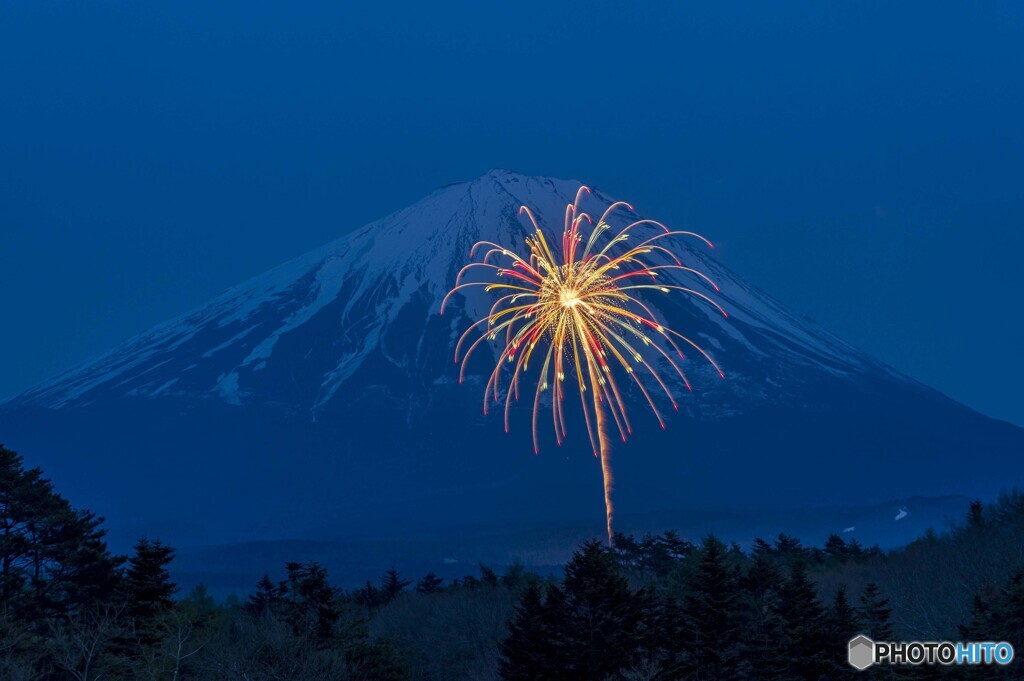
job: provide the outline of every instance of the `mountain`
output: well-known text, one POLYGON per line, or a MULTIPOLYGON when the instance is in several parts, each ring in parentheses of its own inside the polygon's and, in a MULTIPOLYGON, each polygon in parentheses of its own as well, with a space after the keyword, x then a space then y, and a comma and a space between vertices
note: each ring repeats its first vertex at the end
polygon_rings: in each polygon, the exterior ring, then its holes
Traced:
MULTIPOLYGON (((521 249, 527 229, 516 212, 524 204, 556 231, 580 183, 495 170, 473 181, 445 186, 415 204, 228 290, 196 310, 158 326, 0 405, 0 439, 46 470, 69 498, 106 516, 119 532, 138 529, 192 542, 347 536, 399 537, 403 532, 458 523, 593 523, 597 535, 603 516, 600 467, 592 456, 579 416, 569 413, 570 439, 560 448, 548 437, 534 457, 525 406, 514 409, 511 433, 505 435, 499 417, 481 414, 482 388, 494 349, 484 349, 461 386, 452 359, 454 340, 471 322, 487 313, 492 297, 478 289, 455 298, 443 317, 438 308, 474 242, 483 239, 521 249)), ((715 279, 728 320, 697 298, 657 294, 644 299, 670 325, 700 339, 726 371, 724 381, 704 363, 689 359, 685 365, 694 387, 662 432, 653 416, 635 408, 634 438, 613 448, 618 514, 646 518, 681 508, 775 508, 874 503, 917 495, 990 495, 1020 481, 1024 430, 987 418, 902 375, 780 304, 721 265, 700 241, 674 242, 685 261, 715 279)), ((614 200, 596 189, 582 206, 594 215, 614 200)))

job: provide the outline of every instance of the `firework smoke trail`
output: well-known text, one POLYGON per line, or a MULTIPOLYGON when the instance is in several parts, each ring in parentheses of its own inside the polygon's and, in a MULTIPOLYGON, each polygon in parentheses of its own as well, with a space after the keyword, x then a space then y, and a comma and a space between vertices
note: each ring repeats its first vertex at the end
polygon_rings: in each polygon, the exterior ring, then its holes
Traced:
POLYGON ((625 201, 612 203, 595 223, 590 215, 580 210, 580 199, 591 190, 581 185, 573 203, 567 205, 560 250, 554 250, 531 211, 524 205, 519 213, 528 217, 534 232, 524 239, 530 255, 523 257, 501 245, 486 241, 476 243, 470 251, 471 262, 459 271, 453 288, 442 301, 441 314, 452 295, 474 285, 501 292, 486 317, 473 323, 456 342, 455 363, 461 362, 459 379, 462 383, 469 358, 485 339, 503 342, 501 352, 484 390, 484 414, 492 403, 501 404, 502 375, 510 372, 504 400, 504 422, 508 433, 511 402, 520 398, 521 385, 534 352, 541 367, 534 390, 532 424, 535 455, 539 450, 540 393, 551 390, 552 422, 557 443, 561 445, 567 435, 564 412, 565 382, 575 383, 593 451, 601 462, 609 546, 613 537, 612 476, 608 435, 608 415, 624 442, 633 429, 612 367, 618 367, 632 379, 664 430, 665 420, 635 368, 642 367, 654 380, 677 412, 679 407, 670 389, 640 349, 668 364, 688 391, 693 388, 677 362, 684 359, 680 344, 694 348, 724 379, 724 375, 711 356, 690 338, 661 324, 633 291, 652 290, 667 294, 676 291, 695 297, 728 318, 726 311, 710 297, 689 287, 657 283, 664 269, 690 273, 718 291, 718 286, 702 272, 684 265, 663 239, 670 237, 694 237, 713 249, 712 243, 697 233, 672 230, 653 220, 635 220, 615 233, 607 220, 617 207, 633 210, 625 201), (464 277, 479 268, 496 280, 463 282, 464 277), (480 337, 463 349, 468 335, 483 325, 480 337), (652 265, 645 262, 653 253, 671 264, 652 265), (647 228, 655 234, 640 238, 633 233, 647 228), (638 241, 636 246, 624 246, 629 241, 638 241))

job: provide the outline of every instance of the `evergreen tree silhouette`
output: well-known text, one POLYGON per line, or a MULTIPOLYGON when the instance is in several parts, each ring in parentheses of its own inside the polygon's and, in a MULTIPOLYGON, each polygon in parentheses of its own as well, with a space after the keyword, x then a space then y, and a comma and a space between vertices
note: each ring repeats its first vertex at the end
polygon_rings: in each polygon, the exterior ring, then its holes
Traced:
POLYGON ((782 643, 783 662, 788 678, 816 681, 828 672, 828 643, 826 639, 824 611, 813 584, 808 576, 804 560, 794 560, 791 564, 789 573, 783 583, 779 596, 778 613, 782 621, 785 634, 782 643))
POLYGON ((970 624, 959 627, 963 636, 966 640, 980 641, 1006 641, 1012 644, 1014 648, 1024 650, 1024 565, 1013 572, 1006 582, 988 602, 979 595, 974 596, 970 624))
POLYGON ((616 559, 598 540, 585 541, 564 568, 563 588, 549 584, 542 603, 538 603, 538 591, 531 587, 527 589, 513 619, 509 636, 502 645, 501 675, 503 679, 558 679, 568 681, 584 681, 612 677, 626 667, 642 640, 640 600, 616 569, 616 559))
POLYGON ((612 552, 620 568, 625 571, 640 571, 642 563, 642 551, 640 543, 635 540, 631 535, 625 535, 615 531, 612 552))
POLYGON ((958 628, 963 639, 973 641, 979 641, 986 640, 992 628, 992 612, 989 603, 979 594, 975 594, 972 600, 972 606, 970 612, 970 619, 968 624, 961 624, 958 628))
POLYGON ((772 544, 757 536, 753 541, 751 549, 751 555, 755 557, 763 556, 768 557, 775 555, 775 550, 772 544))
POLYGON ((564 628, 559 639, 565 654, 566 679, 602 679, 616 673, 628 663, 630 654, 638 644, 640 614, 637 601, 625 578, 617 572, 614 559, 598 540, 589 540, 578 549, 564 569, 564 628))
POLYGON ((778 612, 783 579, 782 574, 769 552, 763 551, 754 557, 747 571, 740 580, 740 606, 744 612, 740 620, 743 624, 742 639, 738 649, 740 656, 740 677, 748 679, 772 679, 779 678, 784 667, 779 645, 784 636, 783 622, 778 612))
POLYGON ((847 588, 846 584, 839 584, 827 614, 827 646, 826 651, 838 676, 848 677, 855 671, 848 665, 848 645, 850 640, 860 633, 860 619, 856 610, 849 601, 847 588))
POLYGON ((412 584, 412 580, 403 580, 399 572, 393 568, 389 568, 381 579, 381 585, 380 589, 383 599, 383 603, 385 604, 391 601, 408 586, 412 584))
POLYGON ((418 593, 434 593, 439 591, 445 579, 437 577, 433 572, 429 572, 420 579, 415 588, 418 593))
POLYGON ((485 586, 496 587, 499 585, 499 579, 497 573, 491 568, 481 563, 479 567, 481 574, 481 581, 485 586))
POLYGON ((134 553, 129 560, 125 583, 127 595, 127 613, 133 622, 136 638, 141 646, 153 646, 161 637, 162 616, 169 612, 174 605, 173 597, 177 590, 176 584, 172 581, 168 566, 174 558, 174 549, 163 542, 143 538, 137 541, 134 548, 134 553))
POLYGON ((860 597, 861 604, 858 610, 862 630, 864 634, 876 641, 891 641, 893 637, 893 630, 890 622, 891 610, 888 606, 889 601, 881 596, 879 585, 870 582, 865 587, 860 597))
POLYGON ((968 513, 968 525, 971 527, 981 527, 985 525, 984 508, 982 501, 979 499, 975 499, 970 503, 968 513))
POLYGON ((729 558, 724 544, 712 535, 701 543, 698 563, 688 582, 688 591, 685 601, 685 613, 690 654, 690 673, 697 678, 712 680, 736 678, 738 664, 737 649, 742 629, 741 612, 738 602, 738 575, 729 558))
POLYGON ((780 559, 788 562, 805 558, 806 550, 802 545, 799 539, 791 535, 780 533, 777 538, 774 544, 774 552, 780 559))
POLYGON ((657 678, 673 679, 682 677, 686 671, 686 660, 682 643, 686 637, 686 621, 684 609, 676 599, 659 592, 656 585, 648 584, 635 595, 640 617, 637 645, 631 656, 631 664, 648 671, 656 670, 657 678))
POLYGON ((340 595, 339 591, 329 583, 326 570, 317 563, 286 563, 287 577, 281 588, 284 616, 297 636, 314 639, 321 645, 327 646, 335 633, 335 624, 341 616, 340 595))
POLYGON ((847 547, 846 542, 838 535, 832 532, 826 540, 824 547, 824 553, 829 557, 839 562, 843 562, 847 557, 847 547))
POLYGON ((555 642, 551 625, 551 611, 546 607, 540 586, 535 582, 528 586, 516 608, 508 626, 510 635, 500 644, 499 676, 506 681, 540 681, 557 678, 553 676, 554 648, 555 642))
POLYGON ((675 530, 668 530, 662 534, 659 540, 664 548, 668 558, 675 562, 684 560, 692 554, 695 548, 692 542, 682 539, 675 530))
POLYGON ((100 606, 113 600, 120 580, 120 569, 123 559, 110 555, 106 545, 102 519, 87 511, 75 510, 53 487, 38 468, 26 470, 19 454, 0 445, 0 609, 7 618, 21 622, 20 626, 45 630, 50 619, 100 606))
POLYGON ((501 585, 512 590, 518 590, 526 585, 533 577, 527 573, 523 565, 517 562, 515 562, 507 568, 506 572, 500 579, 501 585))
POLYGON ((363 607, 371 611, 381 607, 384 603, 384 597, 382 591, 370 581, 368 579, 363 586, 352 593, 351 600, 358 605, 363 607))
POLYGON ((282 587, 271 580, 265 573, 256 586, 255 592, 249 596, 243 607, 245 611, 254 616, 263 616, 272 613, 280 604, 282 596, 282 587))

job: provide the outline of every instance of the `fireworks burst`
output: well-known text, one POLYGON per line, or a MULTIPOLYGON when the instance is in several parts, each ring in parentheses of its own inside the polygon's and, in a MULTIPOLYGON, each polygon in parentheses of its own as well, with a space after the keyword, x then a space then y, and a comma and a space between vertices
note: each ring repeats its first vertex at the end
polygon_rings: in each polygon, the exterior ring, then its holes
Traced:
POLYGON ((615 372, 620 371, 633 380, 664 430, 664 419, 637 369, 652 377, 677 412, 675 396, 648 358, 662 358, 689 391, 692 386, 678 363, 685 358, 680 346, 695 349, 724 379, 724 374, 708 353, 686 336, 661 324, 634 292, 646 290, 668 293, 675 291, 701 299, 727 318, 724 308, 698 290, 658 281, 663 271, 678 270, 700 278, 717 292, 719 287, 704 274, 685 265, 662 240, 674 236, 693 237, 714 248, 706 238, 692 232, 674 231, 653 220, 635 220, 616 232, 606 221, 617 207, 633 208, 623 201, 611 204, 596 223, 579 206, 581 198, 591 190, 581 185, 573 203, 567 206, 559 251, 554 251, 532 212, 525 205, 518 211, 528 217, 535 231, 525 239, 530 254, 525 258, 498 244, 486 241, 477 242, 470 251, 471 260, 483 252, 482 258, 463 267, 441 305, 442 314, 451 295, 472 285, 501 293, 486 316, 470 326, 456 344, 455 363, 461 361, 460 384, 470 356, 485 339, 502 342, 504 346, 485 387, 484 414, 493 403, 501 405, 502 374, 510 374, 504 397, 505 428, 508 433, 511 402, 519 400, 530 361, 541 364, 533 392, 532 428, 535 453, 539 453, 539 422, 542 392, 552 390, 551 415, 556 440, 560 446, 567 434, 565 415, 566 383, 579 395, 594 455, 601 460, 609 546, 613 535, 612 477, 607 422, 609 413, 623 442, 633 430, 615 372), (487 271, 496 281, 463 283, 463 277, 476 267, 487 271), (463 351, 468 336, 479 327, 484 327, 480 336, 463 351), (669 264, 647 264, 653 254, 663 255, 669 264), (634 235, 645 229, 655 233, 645 238, 634 235))

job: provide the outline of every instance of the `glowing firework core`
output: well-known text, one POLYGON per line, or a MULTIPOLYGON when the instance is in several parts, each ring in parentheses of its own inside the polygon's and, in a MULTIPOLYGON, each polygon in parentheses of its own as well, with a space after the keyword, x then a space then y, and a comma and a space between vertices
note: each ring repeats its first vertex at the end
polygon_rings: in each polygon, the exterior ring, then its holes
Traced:
POLYGON ((563 307, 572 308, 580 303, 580 297, 576 290, 563 286, 563 287, 559 295, 559 300, 563 307))
POLYGON ((679 409, 670 388, 639 350, 648 347, 676 373, 688 390, 691 385, 676 360, 684 360, 677 339, 697 350, 724 377, 713 358, 689 338, 658 323, 650 309, 631 292, 645 289, 668 293, 674 290, 689 294, 715 307, 725 317, 725 311, 707 295, 680 285, 654 284, 662 270, 677 270, 693 274, 718 291, 718 287, 704 274, 687 266, 660 240, 673 236, 693 236, 712 247, 706 239, 692 232, 673 231, 653 220, 632 221, 601 246, 600 237, 612 229, 606 220, 616 207, 633 208, 622 201, 611 204, 596 223, 579 208, 580 198, 591 190, 581 186, 573 203, 567 206, 558 259, 530 210, 524 206, 519 213, 528 215, 535 232, 524 239, 530 252, 528 260, 492 242, 479 242, 471 248, 470 258, 484 248, 483 259, 463 267, 441 307, 442 314, 451 294, 470 286, 485 286, 485 291, 503 291, 486 317, 473 324, 457 342, 454 359, 458 364, 464 340, 473 329, 486 323, 485 332, 462 354, 461 383, 470 356, 485 338, 495 340, 504 335, 504 348, 485 388, 484 413, 492 402, 501 402, 502 366, 513 366, 505 397, 505 427, 508 432, 511 401, 519 399, 522 377, 538 344, 542 344, 540 373, 533 398, 533 435, 535 452, 539 452, 538 421, 541 394, 553 384, 552 419, 557 442, 561 444, 567 433, 564 412, 566 374, 575 374, 578 393, 595 456, 601 458, 609 545, 612 540, 611 474, 605 412, 610 413, 623 442, 632 429, 623 398, 611 367, 617 365, 633 380, 664 429, 663 417, 634 367, 643 367, 656 381, 675 410, 679 409), (465 274, 474 267, 492 270, 503 282, 460 282, 465 274), (614 248, 630 239, 631 230, 652 226, 660 231, 632 247, 614 248), (492 256, 508 258, 509 264, 503 267, 489 262, 492 256), (644 260, 651 256, 661 257, 666 264, 649 265, 644 260), (585 241, 580 229, 585 221, 591 229, 585 241), (656 338, 649 337, 644 329, 654 330, 656 338))

